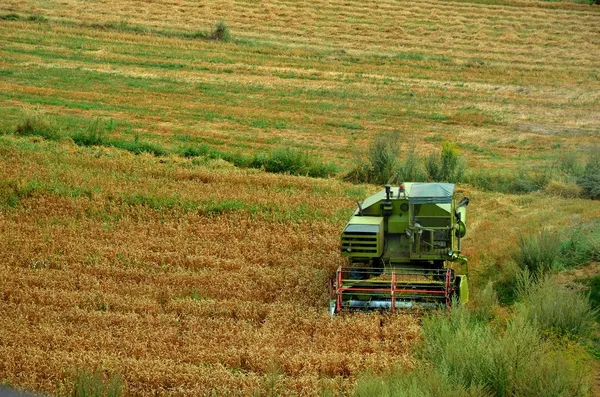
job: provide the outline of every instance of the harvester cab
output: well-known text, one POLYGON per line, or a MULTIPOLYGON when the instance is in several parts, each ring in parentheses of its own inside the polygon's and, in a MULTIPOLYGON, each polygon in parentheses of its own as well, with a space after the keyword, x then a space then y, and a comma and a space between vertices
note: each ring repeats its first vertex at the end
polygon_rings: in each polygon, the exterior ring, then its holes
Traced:
POLYGON ((384 190, 364 200, 347 223, 341 235, 341 254, 348 258, 348 267, 338 267, 333 285, 330 307, 332 314, 348 310, 416 308, 449 307, 453 300, 464 304, 468 301, 467 260, 461 253, 461 239, 466 235, 466 208, 470 200, 465 197, 456 204, 453 183, 404 183, 397 187, 386 185, 384 190))

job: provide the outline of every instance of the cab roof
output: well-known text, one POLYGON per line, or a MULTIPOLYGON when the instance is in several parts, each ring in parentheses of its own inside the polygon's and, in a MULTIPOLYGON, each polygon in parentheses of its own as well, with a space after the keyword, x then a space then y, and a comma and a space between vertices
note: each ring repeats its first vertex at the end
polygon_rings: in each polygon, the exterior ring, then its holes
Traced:
MULTIPOLYGON (((406 195, 410 204, 451 204, 454 192, 455 185, 450 183, 435 183, 413 182, 404 183, 406 195)), ((373 205, 385 200, 386 198, 385 188, 377 193, 365 199, 362 205, 365 210, 373 205)), ((391 187, 390 199, 404 199, 404 196, 399 197, 399 187, 391 187)))

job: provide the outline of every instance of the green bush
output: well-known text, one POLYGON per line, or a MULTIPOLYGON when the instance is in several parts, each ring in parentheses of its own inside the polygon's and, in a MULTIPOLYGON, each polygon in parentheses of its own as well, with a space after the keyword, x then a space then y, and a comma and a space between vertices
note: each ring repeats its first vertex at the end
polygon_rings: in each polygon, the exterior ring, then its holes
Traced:
POLYGON ((583 396, 588 394, 588 384, 582 370, 556 347, 542 339, 537 328, 520 316, 509 321, 505 330, 491 327, 486 323, 479 321, 463 307, 460 306, 447 313, 425 317, 423 321, 424 345, 421 353, 424 359, 432 363, 437 373, 446 375, 449 381, 468 390, 472 388, 484 389, 493 396, 545 396, 554 395, 583 396))
POLYGON ((228 27, 224 21, 219 21, 215 26, 209 37, 210 37, 210 39, 219 41, 228 42, 232 40, 232 38, 229 27, 228 27))
POLYGON ((580 157, 577 152, 571 151, 561 151, 555 161, 554 166, 558 171, 570 176, 579 177, 583 174, 583 168, 584 168, 580 162, 580 157))
POLYGON ((493 285, 498 298, 499 303, 503 305, 511 305, 518 299, 518 290, 519 280, 521 277, 522 270, 514 261, 510 261, 505 263, 501 266, 500 271, 493 285))
POLYGON ((423 164, 422 163, 422 158, 416 153, 414 145, 412 148, 407 151, 403 161, 399 165, 393 182, 401 183, 406 181, 419 182, 426 181, 428 178, 423 164))
POLYGON ((499 302, 498 296, 496 291, 494 287, 494 282, 489 281, 485 288, 476 292, 474 299, 475 303, 473 311, 474 316, 478 319, 482 321, 487 322, 492 320, 494 316, 494 311, 498 308, 499 302))
POLYGON ((522 194, 529 193, 541 190, 548 186, 551 181, 551 175, 550 170, 544 169, 529 171, 520 169, 515 172, 505 173, 507 172, 497 172, 486 170, 480 170, 466 173, 464 177, 464 181, 482 190, 499 192, 513 194, 522 194))
POLYGON ((521 235, 518 244, 518 249, 514 256, 514 260, 522 269, 526 269, 534 275, 544 274, 556 268, 559 261, 559 256, 561 241, 558 233, 544 229, 537 235, 521 235))
MULTIPOLYGON (((303 175, 315 177, 327 177, 336 173, 337 169, 336 165, 315 161, 309 153, 299 150, 286 148, 284 149, 276 149, 271 152, 268 158, 264 159, 263 167, 265 171, 275 173, 288 173, 294 175, 303 175)), ((256 157, 251 163, 255 165, 260 164, 256 157)))
POLYGON ((0 20, 13 21, 20 20, 21 18, 19 14, 13 13, 8 13, 10 14, 6 14, 0 15, 0 20))
POLYGON ((527 321, 545 331, 561 336, 572 336, 589 337, 594 330, 596 313, 592 308, 587 295, 579 291, 574 290, 560 284, 550 277, 542 277, 538 282, 533 284, 524 292, 520 302, 520 312, 527 321))
POLYGON ((595 313, 596 313, 596 318, 599 323, 600 321, 600 275, 591 277, 577 280, 577 281, 585 285, 589 292, 589 300, 595 313))
POLYGON ((600 222, 593 222, 593 223, 582 225, 572 230, 570 236, 561 242, 559 252, 559 260, 563 267, 573 267, 594 261, 600 261, 600 222))
POLYGON ((228 153, 213 149, 206 145, 198 147, 191 146, 183 148, 180 152, 184 157, 192 158, 195 157, 204 157, 212 159, 221 159, 231 163, 237 167, 262 169, 267 172, 274 173, 285 173, 293 175, 301 175, 322 178, 332 176, 338 172, 338 168, 335 164, 323 162, 315 159, 310 153, 298 149, 282 148, 272 150, 269 154, 259 153, 253 156, 245 155, 241 153, 228 153))
POLYGON ((181 152, 181 153, 184 157, 189 158, 200 157, 204 156, 211 157, 212 153, 212 152, 211 148, 207 145, 204 144, 198 147, 191 146, 183 148, 181 152))
POLYGON ((442 148, 439 154, 431 153, 427 159, 425 166, 430 180, 437 182, 446 182, 457 183, 463 180, 465 169, 465 165, 460 156, 460 152, 457 148, 455 143, 446 141, 442 143, 442 148))
POLYGON ((600 146, 596 146, 591 150, 582 176, 577 182, 583 189, 585 195, 593 200, 600 199, 600 146))
POLYGON ((370 182, 378 184, 386 184, 392 178, 399 166, 400 146, 400 135, 398 131, 382 132, 376 135, 368 150, 368 159, 370 167, 370 182))
POLYGON ((36 114, 28 116, 20 123, 16 126, 15 135, 22 136, 38 136, 50 140, 58 140, 62 137, 57 128, 47 117, 36 114))

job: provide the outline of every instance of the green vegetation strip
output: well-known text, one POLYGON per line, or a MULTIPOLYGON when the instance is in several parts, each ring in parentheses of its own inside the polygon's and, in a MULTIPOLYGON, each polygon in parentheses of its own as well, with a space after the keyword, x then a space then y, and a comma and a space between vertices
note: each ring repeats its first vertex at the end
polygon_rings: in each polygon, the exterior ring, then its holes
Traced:
POLYGON ((58 141, 69 138, 76 144, 80 146, 97 146, 112 147, 125 150, 137 154, 148 153, 159 157, 172 154, 190 158, 201 157, 211 159, 222 159, 231 163, 237 167, 261 169, 267 172, 325 178, 336 174, 340 169, 334 164, 316 160, 310 153, 300 150, 288 148, 274 149, 267 153, 261 153, 251 156, 240 153, 230 153, 212 149, 206 145, 198 146, 188 146, 178 150, 170 150, 159 144, 143 141, 136 135, 133 140, 113 139, 107 138, 106 134, 111 132, 116 128, 116 124, 99 120, 92 122, 85 130, 74 133, 65 133, 48 118, 37 115, 27 118, 15 128, 14 134, 18 136, 37 136, 49 140, 58 141))

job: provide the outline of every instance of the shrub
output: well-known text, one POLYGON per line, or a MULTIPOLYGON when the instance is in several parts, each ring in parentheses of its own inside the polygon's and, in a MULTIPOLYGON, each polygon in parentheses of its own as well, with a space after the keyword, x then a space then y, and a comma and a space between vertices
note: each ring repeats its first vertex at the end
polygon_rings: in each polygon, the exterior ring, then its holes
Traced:
POLYGON ((399 166, 400 146, 400 135, 398 131, 382 132, 376 135, 369 148, 368 155, 368 159, 370 167, 370 182, 380 184, 385 184, 392 178, 399 166))
POLYGON ((232 38, 229 27, 227 26, 225 22, 221 20, 215 26, 213 30, 210 35, 210 39, 224 42, 228 42, 232 40, 232 38))
POLYGON ((536 327, 519 316, 509 321, 505 331, 491 327, 486 323, 479 321, 463 307, 460 306, 447 313, 425 317, 423 321, 424 344, 421 355, 432 363, 437 373, 446 375, 448 380, 467 389, 474 388, 484 389, 494 396, 539 396, 558 395, 581 396, 586 395, 588 389, 585 375, 569 357, 560 353, 551 343, 543 341, 536 327))
POLYGON ((393 182, 397 182, 412 181, 416 182, 421 181, 427 181, 427 176, 426 172, 422 163, 422 158, 416 153, 414 145, 410 150, 408 150, 403 162, 399 166, 397 171, 393 182))
POLYGON ((560 249, 560 239, 557 233, 544 229, 537 235, 521 235, 518 244, 518 249, 514 255, 515 262, 523 269, 526 269, 534 275, 546 273, 554 269, 558 262, 558 257, 560 249))
POLYGON ((443 142, 441 150, 439 154, 431 153, 427 159, 426 164, 426 169, 430 180, 438 182, 446 182, 457 183, 463 180, 465 169, 465 165, 460 156, 460 151, 456 148, 456 144, 451 142, 443 142))
POLYGON ((587 337, 593 332, 596 313, 591 306, 587 295, 560 284, 550 277, 544 277, 528 288, 521 299, 520 310, 525 319, 542 330, 550 332, 560 336, 578 336, 587 337))
POLYGON ((499 303, 503 305, 510 305, 514 303, 518 296, 518 285, 522 270, 520 268, 515 262, 511 261, 505 263, 500 269, 500 272, 497 279, 494 283, 494 289, 497 295, 499 303))
POLYGON ((22 136, 38 136, 50 140, 59 140, 61 136, 56 126, 51 123, 45 116, 36 114, 28 116, 19 124, 17 126, 15 130, 15 135, 22 136))
POLYGON ((589 294, 589 300, 591 305, 596 314, 596 318, 600 323, 600 275, 598 275, 593 277, 577 280, 582 283, 588 288, 589 294))
POLYGON ((582 177, 577 182, 583 189, 585 195, 592 199, 600 199, 600 146, 595 146, 590 152, 582 177))
POLYGON ((213 149, 206 145, 197 147, 191 146, 181 149, 180 152, 184 157, 192 158, 197 157, 204 157, 212 159, 222 159, 238 167, 263 169, 267 172, 276 173, 285 173, 293 175, 302 175, 321 178, 328 177, 338 172, 338 168, 335 164, 323 162, 315 159, 310 153, 300 150, 288 148, 274 149, 269 154, 259 153, 253 156, 245 155, 241 153, 228 153, 213 149))
POLYGON ((518 171, 510 173, 498 172, 492 172, 488 170, 481 170, 469 173, 463 178, 467 183, 486 191, 494 191, 512 194, 521 194, 534 192, 543 189, 551 183, 551 176, 549 171, 544 169, 543 170, 527 171, 520 169, 518 171))
POLYGON ((573 182, 568 182, 550 181, 550 183, 546 186, 545 191, 547 194, 556 196, 564 198, 577 198, 581 197, 583 192, 580 186, 573 182))
POLYGON ((12 21, 19 20, 21 19, 20 15, 14 13, 10 13, 8 14, 0 15, 0 20, 12 21))
POLYGON ((181 153, 184 157, 189 158, 205 156, 210 157, 211 153, 212 153, 211 149, 208 145, 204 144, 198 147, 190 146, 183 149, 182 149, 181 153))
POLYGON ((563 173, 567 175, 571 175, 576 177, 580 177, 583 173, 583 169, 579 156, 576 152, 572 151, 561 151, 556 160, 554 165, 556 169, 563 173))

